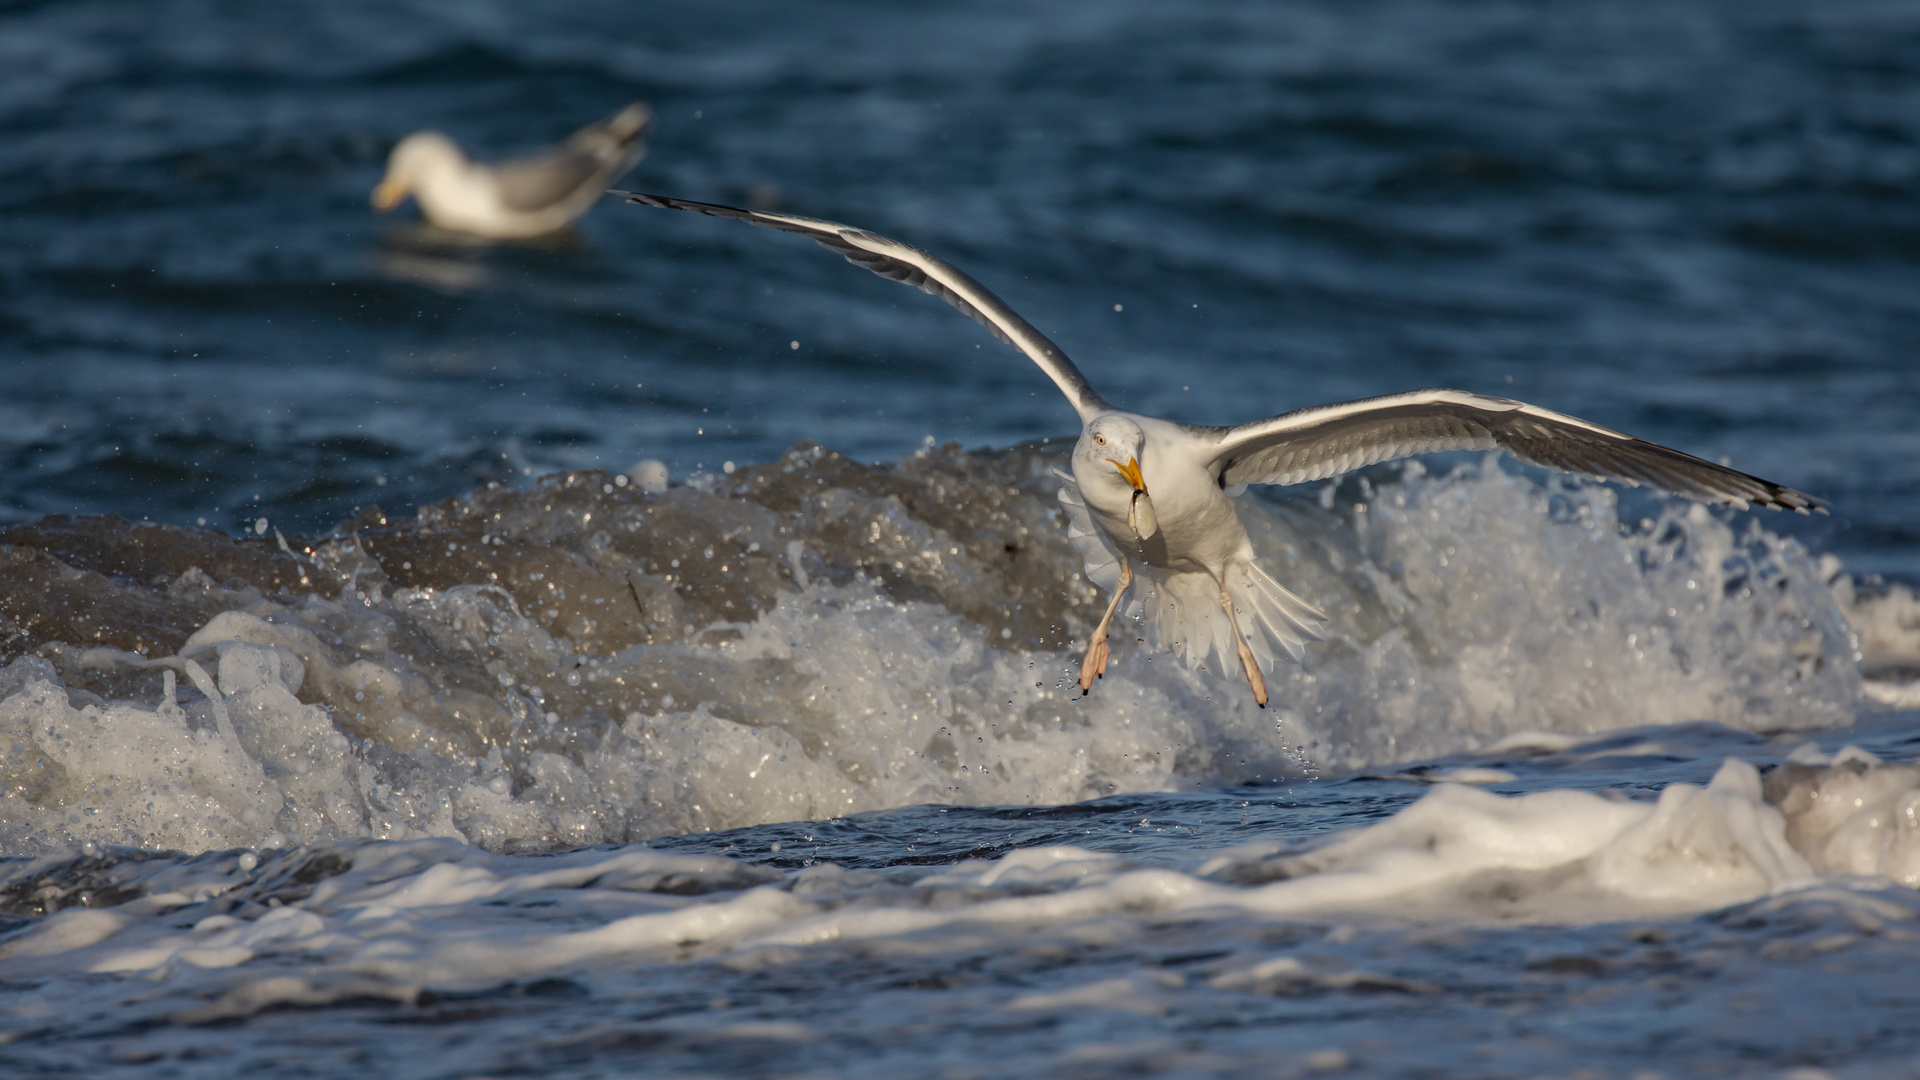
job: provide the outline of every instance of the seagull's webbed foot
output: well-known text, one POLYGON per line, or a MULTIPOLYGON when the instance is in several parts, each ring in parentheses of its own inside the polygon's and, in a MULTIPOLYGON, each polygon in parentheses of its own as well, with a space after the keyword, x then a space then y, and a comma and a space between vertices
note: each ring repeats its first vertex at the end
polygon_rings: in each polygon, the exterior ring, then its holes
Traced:
POLYGON ((1263 675, 1238 625, 1231 598, 1223 584, 1219 594, 1219 602, 1226 614, 1233 629, 1237 653, 1257 704, 1264 709, 1268 704, 1269 696, 1263 675))
POLYGON ((1121 575, 1105 614, 1093 633, 1082 663, 1079 682, 1084 695, 1090 692, 1094 679, 1104 675, 1109 657, 1108 634, 1110 624, 1122 598, 1132 583, 1132 574, 1130 562, 1122 556, 1121 561, 1121 575))
POLYGON ((1094 679, 1098 677, 1103 677, 1109 655, 1106 629, 1102 627, 1095 634, 1089 645, 1081 665, 1080 686, 1084 695, 1089 693, 1094 679))

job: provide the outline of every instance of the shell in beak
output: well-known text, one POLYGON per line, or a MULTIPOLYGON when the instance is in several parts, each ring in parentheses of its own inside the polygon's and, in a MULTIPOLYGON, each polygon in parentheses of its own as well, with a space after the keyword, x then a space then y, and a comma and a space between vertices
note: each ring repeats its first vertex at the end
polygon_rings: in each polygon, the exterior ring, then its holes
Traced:
POLYGON ((1128 521, 1137 538, 1143 541, 1152 538, 1157 531, 1157 516, 1136 458, 1130 457, 1127 463, 1123 464, 1114 459, 1107 459, 1134 488, 1128 516, 1128 521))
POLYGON ((1143 541, 1150 540, 1157 532, 1157 516, 1151 499, 1143 489, 1134 491, 1129 513, 1129 525, 1139 539, 1143 541))

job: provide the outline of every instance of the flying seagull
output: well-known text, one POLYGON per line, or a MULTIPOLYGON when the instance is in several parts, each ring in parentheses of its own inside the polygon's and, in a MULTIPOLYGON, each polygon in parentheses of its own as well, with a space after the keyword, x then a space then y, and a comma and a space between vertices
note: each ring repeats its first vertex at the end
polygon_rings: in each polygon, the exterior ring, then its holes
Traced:
POLYGON ((580 217, 599 198, 606 185, 627 172, 642 157, 653 114, 647 104, 635 102, 607 119, 583 128, 561 143, 536 153, 491 164, 472 163, 450 137, 432 130, 407 135, 391 152, 386 175, 370 196, 374 208, 391 211, 412 193, 426 216, 434 225, 493 238, 511 239, 535 237, 553 232, 580 217))
POLYGON ((1144 615, 1150 642, 1195 667, 1218 657, 1218 672, 1237 659, 1260 707, 1269 701, 1261 664, 1282 655, 1297 663, 1327 617, 1262 571, 1230 499, 1248 484, 1296 484, 1329 478, 1371 464, 1432 452, 1501 449, 1529 463, 1637 486, 1642 483, 1700 501, 1808 512, 1820 502, 1804 493, 1576 418, 1523 402, 1448 389, 1432 389, 1302 409, 1236 427, 1194 426, 1118 410, 1100 396, 1060 348, 969 275, 925 251, 837 222, 615 190, 632 203, 701 213, 809 237, 858 266, 940 297, 1031 358, 1063 393, 1084 424, 1059 498, 1069 514, 1069 539, 1084 559, 1090 580, 1113 595, 1082 660, 1079 682, 1084 694, 1107 668, 1109 625, 1130 588, 1143 578, 1148 589, 1131 610, 1144 615))

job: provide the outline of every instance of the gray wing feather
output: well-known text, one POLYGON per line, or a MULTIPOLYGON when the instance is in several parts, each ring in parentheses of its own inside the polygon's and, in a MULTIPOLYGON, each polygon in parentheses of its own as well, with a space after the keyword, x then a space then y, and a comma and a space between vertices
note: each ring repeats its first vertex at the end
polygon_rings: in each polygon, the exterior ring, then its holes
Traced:
POLYGON ((646 137, 651 128, 651 111, 637 102, 610 118, 581 129, 563 143, 539 153, 496 163, 491 169, 502 203, 512 210, 534 213, 604 187, 632 167, 644 153, 646 137))
POLYGON ((1212 430, 1217 440, 1212 468, 1223 484, 1294 484, 1324 479, 1371 464, 1431 452, 1502 449, 1532 464, 1634 485, 1645 484, 1704 502, 1762 506, 1805 513, 1822 507, 1812 496, 1669 448, 1518 401, 1449 390, 1429 390, 1301 410, 1237 428, 1212 430))
POLYGON ((998 340, 1022 351, 1049 375, 1084 419, 1109 407, 1058 346, 1026 321, 978 281, 930 253, 851 226, 825 220, 750 210, 656 195, 617 191, 611 193, 636 204, 689 211, 743 222, 764 228, 806 236, 855 264, 882 277, 913 286, 948 303, 988 329, 998 340))
POLYGON ((502 204, 511 209, 524 212, 538 211, 563 202, 590 185, 597 188, 605 184, 599 175, 607 170, 606 163, 596 154, 563 146, 538 155, 499 163, 492 168, 502 204))

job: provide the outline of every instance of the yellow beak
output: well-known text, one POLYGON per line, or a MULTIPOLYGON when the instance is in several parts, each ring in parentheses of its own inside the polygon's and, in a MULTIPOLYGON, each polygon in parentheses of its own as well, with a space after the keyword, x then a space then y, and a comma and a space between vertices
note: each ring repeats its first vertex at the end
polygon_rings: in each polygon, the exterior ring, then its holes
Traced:
POLYGON ((405 184, 392 178, 381 181, 372 194, 370 202, 377 210, 390 211, 406 198, 409 190, 405 184))
POLYGON ((1136 458, 1130 457, 1128 462, 1123 464, 1114 459, 1107 459, 1138 492, 1146 493, 1147 489, 1136 458))

